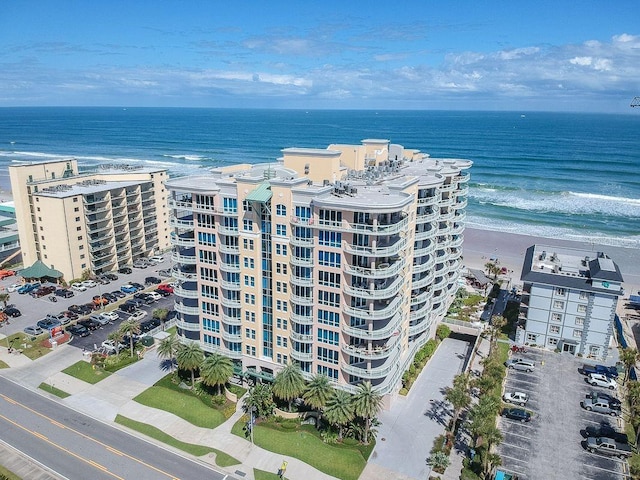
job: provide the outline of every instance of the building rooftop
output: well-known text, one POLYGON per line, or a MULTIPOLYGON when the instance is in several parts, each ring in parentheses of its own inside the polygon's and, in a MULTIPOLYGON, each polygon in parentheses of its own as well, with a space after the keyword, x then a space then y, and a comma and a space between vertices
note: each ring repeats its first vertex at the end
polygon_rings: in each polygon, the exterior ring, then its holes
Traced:
POLYGON ((621 294, 621 285, 623 278, 616 263, 603 252, 599 252, 563 247, 544 245, 533 245, 527 249, 524 261, 521 280, 525 282, 536 283, 617 295, 621 294))
POLYGON ((141 181, 115 181, 93 180, 86 180, 81 182, 64 184, 58 185, 43 189, 34 194, 34 196, 40 196, 56 198, 66 198, 78 195, 84 195, 102 192, 118 188, 122 188, 139 185, 141 181))

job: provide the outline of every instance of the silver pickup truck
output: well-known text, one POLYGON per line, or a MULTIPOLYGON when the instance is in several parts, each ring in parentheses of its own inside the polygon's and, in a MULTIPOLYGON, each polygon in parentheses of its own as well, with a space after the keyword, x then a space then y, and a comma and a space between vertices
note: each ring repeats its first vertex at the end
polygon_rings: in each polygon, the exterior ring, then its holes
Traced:
POLYGON ((621 415, 621 409, 619 404, 611 404, 607 401, 603 399, 585 398, 581 403, 582 408, 586 409, 586 410, 609 415, 613 416, 617 416, 621 415))
POLYGON ((610 456, 616 456, 620 458, 625 458, 631 456, 632 452, 629 444, 617 442, 611 438, 603 437, 589 437, 587 440, 587 448, 590 452, 610 456))

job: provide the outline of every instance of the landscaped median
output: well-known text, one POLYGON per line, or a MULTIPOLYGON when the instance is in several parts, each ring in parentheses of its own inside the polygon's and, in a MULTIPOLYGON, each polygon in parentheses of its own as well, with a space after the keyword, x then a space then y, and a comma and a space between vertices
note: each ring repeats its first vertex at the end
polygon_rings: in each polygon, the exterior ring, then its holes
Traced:
MULTIPOLYGON (((357 480, 361 474, 374 447, 375 441, 366 446, 354 440, 344 439, 342 443, 325 443, 315 425, 302 425, 298 419, 292 420, 277 419, 277 417, 267 421, 263 421, 253 427, 253 438, 256 445, 271 452, 296 458, 326 474, 345 480, 357 480)), ((247 438, 245 428, 248 419, 246 415, 233 426, 232 433, 243 438, 247 438)))

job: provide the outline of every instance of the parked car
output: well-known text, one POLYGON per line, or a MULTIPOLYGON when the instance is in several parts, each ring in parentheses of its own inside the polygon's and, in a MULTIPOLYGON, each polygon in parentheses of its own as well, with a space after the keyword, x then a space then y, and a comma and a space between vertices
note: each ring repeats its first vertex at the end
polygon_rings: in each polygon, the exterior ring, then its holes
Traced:
POLYGON ((156 263, 160 263, 164 261, 164 257, 161 255, 153 255, 155 256, 151 256, 148 260, 156 263))
POLYGON ((28 283, 23 285, 16 291, 20 294, 27 294, 39 288, 41 285, 40 283, 36 283, 30 284, 32 283, 28 283))
POLYGON ((44 332, 42 328, 36 325, 31 325, 33 326, 29 326, 25 327, 23 331, 27 334, 33 336, 37 336, 43 334, 44 332))
POLYGON ((87 318, 88 319, 79 320, 77 323, 86 327, 88 330, 93 331, 98 329, 101 328, 101 324, 94 320, 93 319, 87 318))
POLYGON ((74 336, 85 337, 89 335, 90 335, 90 331, 84 326, 79 324, 73 324, 75 325, 71 325, 67 326, 65 330, 69 333, 74 336))
POLYGON ((517 408, 506 408, 502 410, 501 416, 522 422, 529 422, 531 418, 531 413, 523 409, 517 408))
POLYGON ((76 282, 71 285, 71 287, 72 289, 78 291, 86 291, 87 289, 87 287, 81 283, 80 282, 76 282))
POLYGON ((581 406, 586 410, 609 415, 613 416, 617 416, 621 415, 621 409, 620 405, 614 406, 610 405, 607 401, 600 399, 596 400, 587 398, 581 402, 581 406))
MULTIPOLYGON (((620 400, 616 397, 614 395, 610 395, 605 393, 601 393, 596 391, 593 391, 585 395, 585 398, 589 399, 598 400, 602 400, 607 401, 610 405, 615 406, 620 406, 621 404, 620 400)), ((606 434, 601 436, 607 436, 606 434)))
POLYGON ((598 426, 594 426, 590 425, 580 432, 583 437, 604 437, 611 438, 618 442, 624 443, 628 443, 628 438, 626 434, 618 431, 613 427, 609 424, 603 423, 598 426))
POLYGON ((59 289, 55 290, 55 295, 64 298, 70 298, 74 296, 74 292, 68 289, 60 288, 62 289, 59 289))
POLYGON ((130 282, 130 285, 134 286, 138 291, 144 290, 145 287, 141 284, 136 282, 130 282))
POLYGON ((118 320, 120 318, 119 317, 118 313, 114 311, 109 311, 111 312, 105 312, 100 315, 108 320, 110 322, 114 322, 118 320))
POLYGON ((141 260, 136 260, 135 262, 134 260, 133 266, 134 268, 138 268, 142 269, 147 267, 148 265, 149 264, 145 261, 141 260))
POLYGON ((46 318, 37 322, 37 326, 44 330, 50 330, 61 325, 62 324, 58 321, 50 318, 46 318))
POLYGON ((103 296, 97 295, 93 297, 93 304, 97 306, 104 306, 108 304, 109 302, 110 301, 103 296))
POLYGON ((0 280, 11 276, 13 276, 17 273, 13 270, 3 269, 4 270, 0 270, 0 280))
POLYGON ((126 313, 131 313, 137 310, 138 307, 135 304, 125 303, 124 304, 120 306, 120 310, 126 313))
POLYGON ((109 353, 115 353, 127 347, 124 343, 116 342, 112 340, 106 340, 102 342, 101 347, 106 351, 109 353))
POLYGON ((584 364, 580 371, 584 375, 589 375, 593 373, 596 374, 601 374, 611 378, 617 378, 619 374, 617 369, 615 366, 593 365, 584 364))
POLYGON ((152 296, 147 293, 137 293, 135 294, 134 295, 134 299, 138 300, 148 305, 154 302, 155 300, 152 296))
POLYGON ((587 383, 593 386, 597 386, 607 388, 611 390, 617 389, 618 385, 614 379, 610 378, 603 374, 597 374, 591 373, 586 379, 587 383))
POLYGON ((121 291, 126 294, 129 294, 137 292, 137 288, 130 284, 126 284, 120 287, 121 291))
POLYGON ((167 284, 161 284, 159 285, 158 285, 157 289, 162 290, 170 294, 174 293, 174 289, 171 285, 167 284))
POLYGON ((170 269, 162 269, 157 272, 161 277, 170 277, 172 276, 171 271, 170 269))
POLYGON ((145 285, 152 285, 159 284, 163 281, 160 278, 152 276, 145 278, 145 285))
POLYGON ((587 450, 592 453, 596 453, 608 456, 616 456, 620 458, 626 458, 632 455, 631 447, 625 443, 617 442, 613 439, 605 437, 589 437, 587 440, 587 450))
POLYGON ((514 358, 506 361, 505 366, 510 369, 513 369, 522 371, 531 372, 534 370, 535 366, 534 362, 533 362, 519 358, 514 358))
POLYGON ((132 269, 129 267, 121 267, 118 271, 118 273, 123 274, 130 274, 132 273, 132 269))
POLYGON ((89 316, 89 320, 91 320, 103 326, 107 325, 111 322, 108 318, 104 317, 100 314, 93 314, 89 316))
POLYGON ((48 319, 54 320, 58 322, 63 325, 69 324, 70 320, 62 311, 62 313, 56 314, 47 314, 46 317, 48 319))
POLYGON ((138 310, 134 312, 133 312, 131 316, 127 319, 130 321, 140 321, 148 315, 147 311, 138 310))
POLYGON ((127 295, 125 293, 119 290, 114 291, 110 292, 112 295, 118 298, 123 298, 127 295))
POLYGON ((119 298, 111 293, 112 292, 109 292, 102 294, 102 297, 107 299, 110 303, 116 302, 118 299, 119 298))
POLYGON ((4 313, 6 314, 10 317, 15 318, 21 316, 21 311, 18 309, 14 307, 7 307, 9 308, 5 308, 4 313))
POLYGON ((114 273, 113 272, 109 272, 102 275, 111 281, 115 281, 118 280, 118 276, 114 273))
POLYGON ((140 327, 141 334, 142 333, 147 333, 157 327, 161 325, 161 321, 156 318, 152 318, 141 322, 140 327))
POLYGON ((158 301, 165 295, 162 295, 154 291, 152 291, 147 293, 147 295, 153 299, 154 301, 158 301))
MULTIPOLYGON (((162 297, 166 297, 171 295, 171 293, 163 289, 156 288, 153 292, 161 296, 162 297)), ((150 293, 152 293, 151 291, 150 293)))
POLYGON ((65 316, 71 320, 75 320, 79 318, 79 316, 75 313, 69 310, 68 310, 64 312, 65 316))
POLYGON ((103 275, 99 275, 101 276, 97 276, 95 280, 96 282, 102 285, 110 284, 110 279, 103 275))
POLYGON ((516 404, 521 406, 525 406, 528 400, 528 395, 525 393, 515 391, 517 392, 506 392, 503 396, 503 400, 508 403, 516 404))
POLYGON ((12 284, 6 288, 7 292, 10 293, 16 292, 22 285, 23 284, 12 284))
POLYGON ((97 283, 93 280, 86 280, 82 282, 82 285, 88 288, 93 288, 97 286, 97 283))

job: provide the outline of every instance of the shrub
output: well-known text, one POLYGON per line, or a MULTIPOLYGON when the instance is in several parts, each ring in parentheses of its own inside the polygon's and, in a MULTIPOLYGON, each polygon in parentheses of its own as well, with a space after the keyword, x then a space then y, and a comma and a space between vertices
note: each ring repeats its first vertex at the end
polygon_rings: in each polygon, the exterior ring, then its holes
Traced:
POLYGON ((440 340, 442 340, 450 336, 451 330, 448 326, 444 324, 440 324, 437 328, 436 333, 436 337, 440 340))
POLYGON ((227 400, 225 396, 223 395, 213 395, 211 398, 211 404, 215 407, 219 407, 225 405, 225 404, 227 400))

